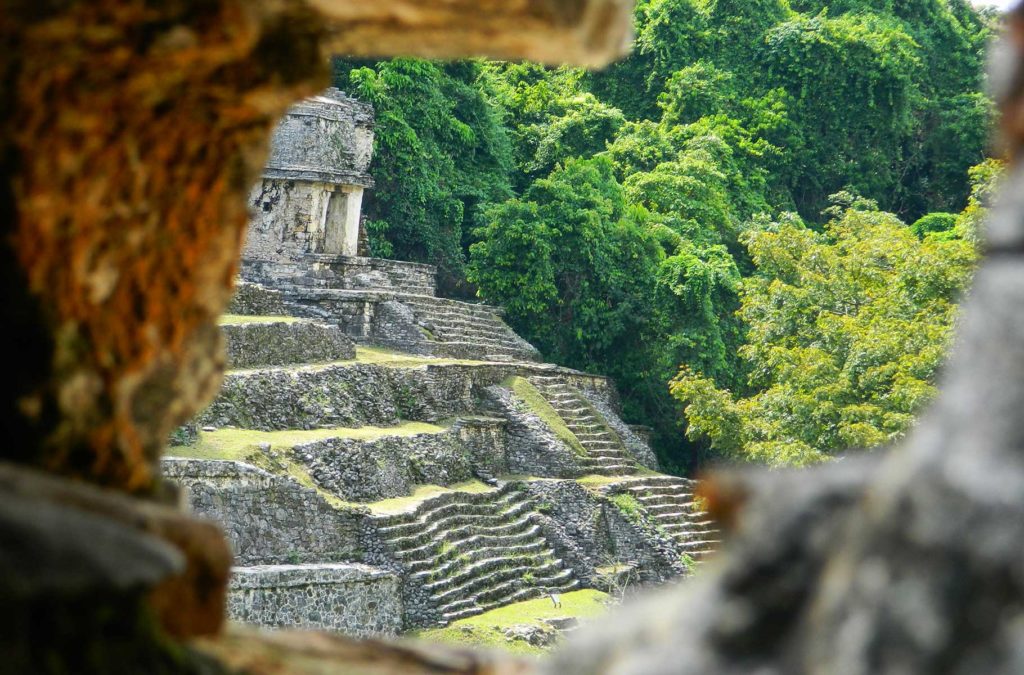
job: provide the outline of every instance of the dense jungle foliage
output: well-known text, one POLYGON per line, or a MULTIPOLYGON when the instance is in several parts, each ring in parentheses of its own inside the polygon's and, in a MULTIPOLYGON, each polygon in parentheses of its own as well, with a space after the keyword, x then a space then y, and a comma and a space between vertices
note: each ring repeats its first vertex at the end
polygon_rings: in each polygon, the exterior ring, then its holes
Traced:
POLYGON ((986 159, 986 138, 994 109, 983 90, 983 53, 995 20, 959 0, 638 0, 634 54, 602 72, 479 61, 444 63, 405 59, 376 62, 335 61, 336 85, 376 107, 375 188, 366 204, 371 250, 378 255, 438 264, 442 292, 504 305, 511 325, 555 362, 616 378, 628 420, 653 426, 656 447, 666 468, 685 471, 710 458, 725 456, 782 464, 811 462, 854 446, 871 446, 900 436, 932 392, 934 375, 946 348, 956 301, 972 270, 977 224, 999 167, 986 159))

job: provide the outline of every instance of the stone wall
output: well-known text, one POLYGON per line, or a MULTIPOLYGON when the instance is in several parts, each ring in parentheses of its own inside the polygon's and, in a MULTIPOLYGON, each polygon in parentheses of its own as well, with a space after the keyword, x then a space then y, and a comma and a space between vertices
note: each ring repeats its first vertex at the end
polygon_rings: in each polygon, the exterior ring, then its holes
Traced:
POLYGON ((666 535, 657 531, 651 524, 624 513, 613 504, 608 502, 605 509, 605 520, 610 541, 610 548, 615 559, 635 563, 640 581, 647 583, 661 583, 686 574, 688 570, 682 563, 671 539, 666 535))
POLYGON ((547 541, 551 542, 559 556, 583 584, 589 583, 595 574, 595 568, 609 563, 614 554, 605 517, 605 502, 574 481, 531 481, 525 484, 541 515, 540 520, 547 541))
POLYGON ((247 232, 243 255, 250 260, 275 260, 282 259, 299 260, 307 253, 317 253, 325 251, 327 232, 325 213, 336 186, 330 183, 287 180, 265 178, 254 187, 249 199, 253 215, 247 232))
POLYGON ((397 576, 389 571, 360 564, 296 565, 234 567, 228 595, 228 611, 231 619, 263 627, 304 628, 333 631, 357 637, 394 636, 401 630, 403 610, 397 576))
POLYGON ((373 183, 368 171, 372 156, 374 119, 372 106, 349 97, 336 88, 329 88, 318 95, 303 100, 292 106, 276 126, 271 143, 271 150, 264 173, 265 177, 273 179, 315 181, 371 187, 373 183))
POLYGON ((643 466, 656 471, 660 469, 657 459, 647 439, 638 432, 637 428, 627 424, 621 419, 617 396, 614 387, 603 387, 583 387, 579 389, 586 399, 601 415, 618 436, 631 456, 643 466))
POLYGON ((305 429, 329 426, 396 425, 401 419, 433 422, 475 413, 482 388, 501 381, 513 372, 513 368, 497 365, 458 365, 406 367, 356 363, 303 368, 278 368, 230 373, 226 376, 220 393, 213 403, 197 417, 198 424, 218 427, 233 426, 258 430, 305 429))
POLYGON ((213 461, 166 458, 162 464, 165 477, 184 486, 192 509, 197 515, 217 521, 224 529, 236 556, 236 564, 245 565, 292 563, 316 563, 361 560, 362 552, 359 543, 360 524, 366 516, 362 511, 335 509, 313 490, 304 487, 293 480, 277 476, 245 463, 230 461, 213 461))
POLYGON ((584 475, 585 471, 576 452, 554 434, 548 426, 509 390, 499 386, 491 386, 486 392, 492 404, 508 421, 508 444, 506 453, 508 469, 513 473, 527 475, 564 478, 574 478, 584 475))
POLYGON ((222 324, 221 328, 226 338, 228 366, 237 369, 305 363, 314 363, 354 359, 356 354, 354 342, 335 327, 307 321, 269 322, 264 323, 222 324))
POLYGON ((486 423, 475 422, 465 426, 460 423, 440 433, 427 433, 408 436, 389 436, 372 440, 335 438, 295 446, 290 452, 293 458, 306 466, 317 485, 345 500, 367 502, 411 494, 416 485, 428 484, 446 486, 472 479, 477 469, 484 465, 494 473, 501 472, 504 466, 504 438, 501 421, 486 423))
POLYGON ((228 314, 259 316, 282 316, 294 313, 279 290, 270 289, 258 284, 244 281, 239 281, 227 310, 228 314))

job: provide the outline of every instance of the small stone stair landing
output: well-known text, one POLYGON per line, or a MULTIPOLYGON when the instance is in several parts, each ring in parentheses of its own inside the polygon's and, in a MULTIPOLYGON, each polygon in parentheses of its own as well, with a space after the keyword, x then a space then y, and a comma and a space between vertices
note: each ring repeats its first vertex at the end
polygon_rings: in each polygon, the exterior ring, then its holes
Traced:
POLYGON ((441 625, 512 603, 556 592, 566 592, 579 586, 572 572, 564 566, 542 534, 534 505, 521 485, 509 484, 499 489, 481 493, 449 493, 426 501, 410 512, 373 518, 379 534, 406 572, 406 585, 426 598, 441 625))
POLYGON ((397 299, 412 309, 418 326, 427 332, 429 340, 435 343, 435 352, 444 356, 500 361, 537 361, 540 357, 539 351, 517 335, 500 317, 500 310, 486 305, 426 296, 405 294, 397 299))
POLYGON ((679 551, 698 561, 713 552, 720 544, 720 535, 709 515, 695 507, 694 497, 695 481, 666 475, 658 475, 632 479, 616 484, 615 491, 633 496, 656 525, 673 539, 679 551))
POLYGON ((603 416, 590 404, 579 390, 566 383, 563 378, 556 376, 532 376, 527 379, 543 396, 579 441, 588 456, 580 461, 587 473, 605 475, 628 475, 636 472, 639 466, 627 449, 619 436, 610 426, 603 416))

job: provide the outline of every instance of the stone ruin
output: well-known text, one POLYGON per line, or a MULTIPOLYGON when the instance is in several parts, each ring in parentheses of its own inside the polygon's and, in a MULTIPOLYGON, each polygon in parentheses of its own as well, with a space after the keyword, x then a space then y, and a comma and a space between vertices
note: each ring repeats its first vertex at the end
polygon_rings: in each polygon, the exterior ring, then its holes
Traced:
POLYGON ((643 431, 621 421, 614 384, 604 378, 541 362, 540 354, 502 321, 500 308, 436 297, 432 266, 356 256, 361 189, 372 184, 367 172, 372 146, 372 110, 335 89, 293 106, 275 131, 268 168, 250 197, 254 215, 243 251, 239 289, 222 322, 230 367, 218 396, 178 437, 163 463, 164 475, 185 487, 192 510, 223 525, 236 555, 227 605, 231 617, 256 626, 322 628, 359 636, 388 635, 449 622, 521 600, 584 587, 612 588, 624 573, 649 584, 684 575, 717 544, 714 528, 694 503, 692 481, 661 474, 643 431), (241 433, 246 437, 236 458, 203 458, 203 446, 241 433))
POLYGON ((0 315, 19 348, 7 351, 0 409, 5 461, 0 467, 0 598, 5 606, 0 642, 9 672, 292 673, 565 673, 1020 673, 1024 592, 1020 569, 1024 487, 1019 416, 1022 400, 1024 188, 1019 159, 1024 143, 1024 10, 1013 2, 993 76, 1012 173, 965 314, 957 354, 943 378, 941 399, 901 449, 808 472, 715 476, 701 488, 711 511, 727 532, 718 554, 687 587, 609 617, 540 666, 482 654, 303 633, 265 634, 223 625, 230 556, 219 530, 182 512, 160 486, 159 467, 167 436, 216 394, 223 366, 216 323, 229 300, 248 214, 245 195, 262 171, 269 132, 288 104, 327 86, 327 55, 457 57, 481 55, 600 66, 622 54, 629 40, 630 0, 479 2, 475 0, 287 0, 195 0, 141 5, 125 0, 84 3, 6 3, 0 15, 0 99, 0 283, 6 292, 0 315))

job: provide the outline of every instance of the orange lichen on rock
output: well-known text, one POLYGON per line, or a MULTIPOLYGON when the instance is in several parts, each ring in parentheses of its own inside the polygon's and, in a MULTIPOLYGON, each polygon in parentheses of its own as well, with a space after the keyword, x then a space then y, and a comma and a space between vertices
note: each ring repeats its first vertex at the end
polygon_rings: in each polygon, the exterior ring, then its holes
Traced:
POLYGON ((2 70, 14 70, 4 131, 13 144, 14 168, 11 181, 16 213, 11 239, 15 259, 24 272, 29 292, 44 309, 54 340, 50 371, 18 405, 28 417, 55 413, 57 423, 46 430, 33 464, 135 492, 153 487, 155 462, 168 434, 216 392, 223 365, 215 321, 228 299, 247 216, 245 194, 261 168, 270 126, 291 101, 316 90, 326 81, 317 24, 298 3, 276 3, 274 11, 257 11, 243 1, 153 3, 112 1, 73 4, 49 18, 36 11, 19 26, 11 15, 0 26, 0 33, 17 33, 20 60, 2 70))

